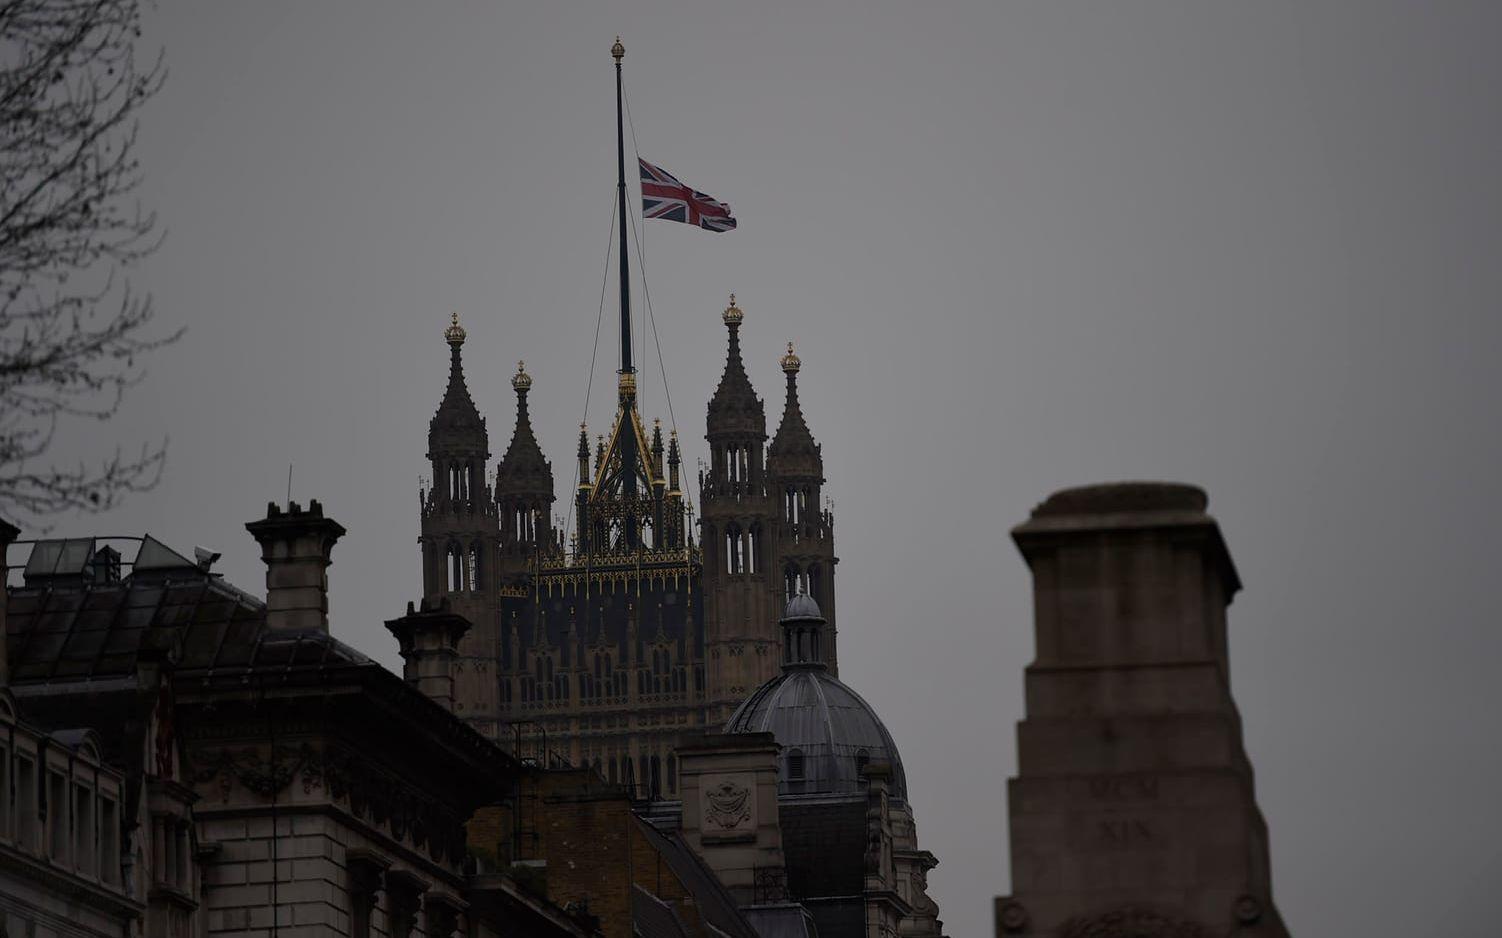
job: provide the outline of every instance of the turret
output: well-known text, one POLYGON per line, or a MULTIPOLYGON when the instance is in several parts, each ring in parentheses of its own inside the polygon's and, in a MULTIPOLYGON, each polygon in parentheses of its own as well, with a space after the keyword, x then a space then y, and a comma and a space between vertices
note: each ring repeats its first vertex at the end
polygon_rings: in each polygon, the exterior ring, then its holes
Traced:
POLYGON ((745 315, 732 296, 721 317, 729 333, 725 371, 708 407, 706 439, 711 447, 711 467, 702 484, 701 540, 705 571, 705 611, 709 656, 709 693, 713 719, 722 718, 747 694, 775 672, 780 642, 776 625, 781 581, 767 572, 773 555, 768 540, 776 523, 776 506, 767 487, 764 445, 767 437, 764 407, 746 375, 738 335, 745 315))
POLYGON ((707 407, 706 438, 711 448, 710 476, 706 483, 720 493, 750 493, 761 485, 764 462, 763 446, 767 437, 764 407, 747 377, 741 355, 739 332, 744 316, 732 293, 729 305, 721 315, 728 331, 727 358, 722 378, 707 407))
POLYGON ((451 355, 449 379, 443 399, 430 423, 428 453, 433 473, 430 500, 436 510, 467 511, 483 494, 485 465, 489 455, 486 423, 471 397, 465 380, 461 351, 467 335, 454 313, 444 333, 451 355))
POLYGON ((768 450, 768 487, 779 504, 775 550, 781 565, 783 595, 788 602, 801 593, 809 594, 824 610, 829 622, 825 639, 825 660, 837 671, 833 577, 835 564, 832 511, 820 507, 824 477, 821 447, 809 429, 799 401, 797 379, 803 363, 790 341, 780 362, 787 386, 783 416, 768 450))
MULTIPOLYGON (((500 519, 494 493, 485 483, 484 474, 490 456, 486 423, 470 396, 463 371, 462 350, 467 336, 455 313, 443 334, 450 351, 450 372, 446 391, 429 428, 429 456, 434 470, 430 489, 422 493, 421 541, 424 573, 423 592, 424 608, 444 608, 473 624, 469 632, 454 636, 452 686, 455 712, 481 733, 493 738, 498 731, 496 682, 484 664, 496 659, 499 644, 496 590, 502 570, 500 519)), ((447 667, 449 652, 435 644, 421 669, 436 697, 447 697, 441 676, 447 667)), ((519 428, 526 424, 524 403, 519 418, 519 428)))
POLYGON ((549 551, 554 547, 550 519, 554 496, 552 466, 543 456, 530 423, 527 398, 534 379, 526 372, 524 362, 519 362, 511 383, 517 397, 516 425, 508 448, 497 468, 495 493, 500 512, 501 548, 504 553, 530 557, 540 550, 549 551))
POLYGON ((450 349, 450 372, 446 391, 430 424, 428 457, 432 466, 431 488, 422 493, 422 539, 424 551, 424 595, 434 597, 448 593, 483 591, 487 577, 485 542, 498 534, 498 521, 492 493, 485 484, 484 473, 489 456, 487 427, 466 386, 461 350, 468 336, 454 313, 443 335, 450 349))

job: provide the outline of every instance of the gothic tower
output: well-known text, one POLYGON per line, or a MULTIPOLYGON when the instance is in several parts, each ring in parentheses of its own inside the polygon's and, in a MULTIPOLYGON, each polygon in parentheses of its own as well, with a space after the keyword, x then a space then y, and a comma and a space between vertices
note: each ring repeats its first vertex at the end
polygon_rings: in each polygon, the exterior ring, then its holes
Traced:
POLYGON ((732 296, 723 316, 728 332, 728 350, 724 374, 708 406, 706 436, 712 454, 707 476, 701 479, 701 543, 704 559, 704 599, 710 723, 720 723, 753 690, 777 673, 781 655, 776 615, 782 604, 772 601, 782 593, 781 573, 769 577, 769 538, 775 533, 778 513, 768 485, 764 445, 767 438, 764 408, 748 379, 741 357, 738 334, 744 315, 732 296))
POLYGON ((498 732, 496 690, 493 667, 498 650, 494 580, 494 546, 499 540, 499 521, 492 493, 484 481, 489 452, 487 427, 465 384, 461 350, 467 336, 455 313, 444 335, 450 347, 451 361, 447 389, 429 428, 428 453, 432 471, 431 487, 420 493, 424 597, 433 601, 446 597, 450 609, 470 620, 474 627, 460 642, 455 669, 456 712, 481 732, 493 737, 498 732))
POLYGON ((773 546, 776 564, 768 568, 780 570, 784 604, 802 592, 814 598, 826 617, 825 658, 832 673, 838 674, 837 657, 834 578, 835 564, 832 511, 819 507, 824 476, 821 447, 815 440, 802 413, 797 391, 797 377, 802 363, 791 342, 780 362, 788 383, 783 417, 769 447, 767 463, 770 489, 777 501, 776 537, 773 546))
POLYGON ((499 514, 498 576, 502 587, 525 590, 528 578, 541 556, 553 554, 558 546, 558 537, 551 523, 554 494, 554 479, 550 463, 543 455, 531 426, 528 405, 528 394, 533 381, 522 362, 518 362, 518 369, 511 382, 517 396, 517 416, 512 438, 496 472, 495 493, 499 514))

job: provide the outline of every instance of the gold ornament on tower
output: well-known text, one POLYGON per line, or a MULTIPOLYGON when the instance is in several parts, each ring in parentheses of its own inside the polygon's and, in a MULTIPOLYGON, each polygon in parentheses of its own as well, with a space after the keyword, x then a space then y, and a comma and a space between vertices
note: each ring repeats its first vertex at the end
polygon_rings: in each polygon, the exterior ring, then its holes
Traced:
POLYGON ((798 372, 801 366, 801 360, 794 350, 794 344, 790 340, 787 344, 787 352, 780 359, 782 369, 785 373, 794 374, 798 372))
POLYGON ((444 330, 444 335, 449 344, 456 347, 463 344, 466 338, 466 331, 459 323, 459 318, 457 312, 451 313, 451 324, 444 330))

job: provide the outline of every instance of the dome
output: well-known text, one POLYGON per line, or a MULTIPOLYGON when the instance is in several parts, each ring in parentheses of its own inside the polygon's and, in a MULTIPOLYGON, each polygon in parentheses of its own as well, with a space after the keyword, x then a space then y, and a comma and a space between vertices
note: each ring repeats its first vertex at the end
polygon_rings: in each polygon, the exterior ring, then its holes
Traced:
POLYGON ((794 620, 816 620, 823 621, 823 615, 815 600, 809 594, 799 591, 787 604, 783 617, 783 621, 794 620))
POLYGON ((771 732, 782 749, 779 759, 779 795, 853 794, 861 791, 860 770, 868 763, 886 762, 892 767, 891 796, 906 801, 905 773, 893 738, 869 704, 853 690, 821 668, 787 667, 779 676, 762 685, 733 713, 724 730, 728 733, 771 732))

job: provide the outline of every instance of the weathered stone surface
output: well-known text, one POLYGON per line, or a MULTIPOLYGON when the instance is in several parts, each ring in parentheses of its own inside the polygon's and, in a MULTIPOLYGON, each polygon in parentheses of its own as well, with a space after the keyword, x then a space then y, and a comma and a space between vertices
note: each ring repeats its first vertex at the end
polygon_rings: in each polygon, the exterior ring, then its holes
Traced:
POLYGON ((1225 608, 1241 584, 1202 489, 1167 483, 1120 483, 1066 490, 1052 495, 1012 534, 1034 575, 1036 658, 1026 671, 1027 715, 1018 728, 1019 774, 1009 785, 1013 896, 997 899, 997 935, 1186 937, 1227 934, 1287 936, 1272 900, 1266 827, 1255 802, 1251 768, 1243 748, 1240 719, 1230 693, 1225 608))

